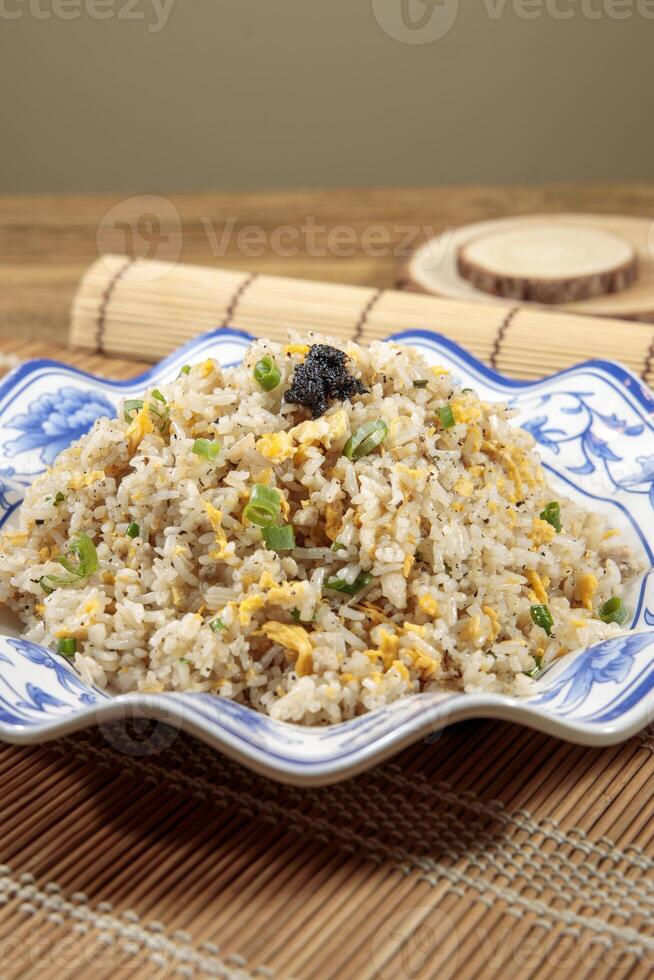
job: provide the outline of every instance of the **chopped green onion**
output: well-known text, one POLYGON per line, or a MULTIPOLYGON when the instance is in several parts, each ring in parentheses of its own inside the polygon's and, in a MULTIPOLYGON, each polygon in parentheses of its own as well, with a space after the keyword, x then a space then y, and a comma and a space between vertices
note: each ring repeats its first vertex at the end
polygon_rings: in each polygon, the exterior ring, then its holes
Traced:
POLYGON ((227 629, 227 628, 223 621, 219 618, 214 618, 209 624, 210 628, 217 633, 227 629))
POLYGON ((140 533, 140 529, 138 523, 132 521, 128 526, 126 530, 126 534, 128 537, 133 539, 138 537, 140 533))
POLYGON ((472 393, 473 391, 473 389, 468 387, 462 389, 462 393, 472 393))
POLYGON ((325 583, 326 588, 353 596, 369 585, 373 581, 373 576, 368 572, 361 571, 352 583, 348 583, 345 579, 334 576, 327 579, 325 583))
POLYGON ((70 657, 74 655, 77 649, 77 641, 75 637, 59 638, 57 650, 59 654, 66 657, 70 657))
POLYGON ((384 441, 388 434, 388 428, 385 422, 380 419, 363 424, 347 441, 342 453, 351 460, 355 461, 370 453, 384 441))
POLYGON ((180 376, 184 375, 188 375, 191 369, 191 365, 186 364, 184 365, 183 365, 179 372, 180 376))
POLYGON ((551 630, 554 622, 550 611, 547 605, 531 605, 530 610, 531 617, 534 624, 538 626, 544 630, 548 636, 551 636, 551 630))
POLYGON ((540 514, 540 519, 551 525, 557 533, 561 533, 561 526, 560 505, 558 501, 549 502, 540 514))
MULTIPOLYGON (((159 421, 159 427, 163 430, 167 423, 170 409, 163 394, 157 389, 154 389, 151 394, 156 401, 162 403, 163 408, 160 410, 155 403, 149 403, 148 407, 150 412, 158 417, 159 421)), ((125 421, 130 424, 134 419, 136 415, 144 406, 144 401, 141 399, 128 399, 124 404, 124 408, 123 412, 125 421)))
POLYGON ((210 461, 214 461, 220 452, 221 446, 220 441, 201 438, 195 440, 191 452, 210 461))
POLYGON ((413 381, 413 387, 419 389, 423 389, 427 387, 428 383, 428 379, 418 379, 413 381))
POLYGON ((45 576, 40 579, 40 584, 45 594, 48 595, 52 594, 56 590, 48 584, 45 576))
POLYGON ((262 484, 256 484, 251 493, 249 502, 244 509, 243 514, 249 521, 262 527, 271 526, 277 519, 280 512, 280 504, 281 496, 278 490, 262 484))
POLYGON ((542 657, 538 655, 534 655, 533 658, 536 664, 536 666, 530 670, 523 672, 528 676, 533 678, 539 673, 542 668, 542 657))
POLYGON ((343 550, 347 550, 347 546, 342 543, 338 541, 334 541, 330 549, 332 552, 336 553, 343 550))
POLYGON ((450 404, 439 407, 438 414, 443 428, 448 429, 455 425, 455 418, 450 404))
POLYGON ((262 529, 262 535, 268 550, 277 552, 292 550, 295 546, 294 528, 290 525, 278 526, 264 526, 262 529))
POLYGON ((281 374, 274 361, 271 357, 266 356, 256 363, 253 374, 254 378, 263 390, 270 391, 278 385, 281 379, 281 374))
POLYGON ((151 393, 153 398, 162 403, 163 407, 161 410, 153 403, 149 403, 148 407, 150 412, 159 418, 159 425, 160 431, 163 431, 168 423, 170 408, 164 396, 158 389, 154 389, 151 393))
POLYGON ((96 571, 98 567, 98 560, 96 548, 90 538, 85 533, 81 533, 69 544, 69 553, 73 555, 78 559, 77 564, 72 563, 69 558, 64 556, 57 556, 55 560, 61 564, 69 574, 65 576, 47 575, 41 582, 45 581, 48 587, 66 586, 78 583, 96 571))
POLYGON ((130 399, 124 402, 124 418, 126 422, 131 423, 134 419, 135 415, 143 408, 144 402, 140 399, 130 399))
POLYGON ((192 665, 192 661, 189 659, 184 657, 180 657, 178 661, 188 665, 192 665))
POLYGON ((621 598, 617 597, 612 597, 599 607, 598 612, 599 618, 606 623, 615 623, 619 625, 623 625, 629 617, 629 610, 623 603, 621 598))
POLYGON ((66 559, 60 556, 56 559, 67 571, 80 577, 86 577, 96 571, 98 567, 98 559, 96 549, 91 539, 84 533, 80 533, 70 544, 68 551, 78 559, 78 565, 74 566, 66 559))
POLYGON ((54 499, 54 503, 57 504, 63 502, 65 499, 65 495, 60 491, 58 491, 55 496, 54 499))
MULTIPOLYGON (((295 608, 290 611, 290 615, 294 622, 298 623, 303 622, 307 622, 307 620, 302 620, 300 614, 300 609, 295 608)), ((314 615, 308 622, 314 622, 316 618, 315 612, 314 615)))

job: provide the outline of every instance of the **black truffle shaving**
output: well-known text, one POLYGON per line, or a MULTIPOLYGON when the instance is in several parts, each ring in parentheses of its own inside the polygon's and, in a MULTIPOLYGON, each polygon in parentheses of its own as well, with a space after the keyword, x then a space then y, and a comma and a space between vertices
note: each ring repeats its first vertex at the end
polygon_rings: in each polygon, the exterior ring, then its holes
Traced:
POLYGON ((346 367, 347 355, 342 351, 328 345, 311 345, 304 361, 296 369, 291 387, 284 393, 284 400, 289 403, 303 406, 312 412, 313 419, 323 415, 327 409, 329 401, 335 399, 342 400, 351 399, 353 395, 368 393, 368 389, 357 379, 348 374, 346 367))

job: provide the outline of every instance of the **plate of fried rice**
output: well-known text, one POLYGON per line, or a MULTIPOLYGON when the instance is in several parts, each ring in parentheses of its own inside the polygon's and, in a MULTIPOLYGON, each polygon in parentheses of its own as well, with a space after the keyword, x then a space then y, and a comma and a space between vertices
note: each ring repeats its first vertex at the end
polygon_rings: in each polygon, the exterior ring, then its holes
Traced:
POLYGON ((34 361, 15 370, 0 386, 0 604, 0 739, 32 743, 131 714, 191 732, 260 772, 294 783, 326 783, 352 774, 454 721, 474 717, 504 717, 577 742, 600 745, 621 740, 647 724, 654 699, 654 596, 650 579, 654 517, 654 402, 640 380, 618 365, 594 360, 537 383, 504 379, 439 335, 415 330, 364 346, 309 334, 279 344, 223 329, 199 338, 143 376, 127 383, 106 381, 54 362, 34 361))

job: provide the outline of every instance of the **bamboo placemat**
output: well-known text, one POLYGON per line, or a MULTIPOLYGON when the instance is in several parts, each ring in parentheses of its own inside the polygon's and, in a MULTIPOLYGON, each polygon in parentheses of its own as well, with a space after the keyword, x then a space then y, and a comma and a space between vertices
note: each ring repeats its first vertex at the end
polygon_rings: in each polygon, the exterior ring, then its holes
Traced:
MULTIPOLYGON (((512 725, 471 721, 415 746, 387 764, 339 787, 309 790, 282 787, 252 774, 183 735, 144 756, 141 745, 112 730, 75 735, 44 747, 0 747, 0 980, 202 976, 299 978, 309 980, 503 977, 519 980, 651 976, 654 960, 654 732, 648 731, 619 747, 597 750, 571 746, 512 725)), ((117 378, 137 373, 144 364, 96 353, 99 324, 103 349, 159 357, 162 346, 223 321, 280 338, 289 322, 351 336, 353 322, 363 340, 409 326, 436 326, 502 369, 529 376, 543 372, 544 342, 553 329, 551 315, 530 312, 535 333, 521 323, 522 309, 489 331, 486 310, 447 303, 448 313, 429 319, 435 301, 416 296, 412 322, 401 294, 339 287, 340 304, 319 285, 272 279, 268 304, 255 305, 252 277, 234 275, 218 301, 209 281, 204 297, 218 304, 202 315, 195 284, 171 303, 161 300, 160 315, 149 314, 144 284, 132 293, 129 266, 93 308, 88 276, 76 306, 74 339, 93 349, 84 351, 17 342, 3 346, 0 367, 15 359, 47 355, 117 378), (120 334, 114 330, 131 315, 151 330, 120 334), (130 303, 118 290, 123 279, 130 287, 130 303), (342 310, 349 293, 349 329, 342 310), (297 286, 305 304, 297 313, 297 286), (133 310, 138 293, 142 320, 133 310)), ((577 330, 569 317, 562 357, 576 358, 612 352, 622 338, 621 359, 642 372, 653 329, 644 325, 584 321, 577 330)))
POLYGON ((317 330, 334 336, 367 342, 406 329, 431 329, 443 333, 501 372, 520 378, 535 378, 573 365, 581 359, 598 356, 619 360, 649 381, 654 381, 654 324, 550 312, 529 306, 473 303, 441 299, 414 293, 252 274, 188 265, 127 259, 123 256, 103 256, 86 273, 74 301, 70 340, 74 345, 103 353, 156 361, 199 332, 226 325, 278 340, 286 338, 288 329, 317 330))

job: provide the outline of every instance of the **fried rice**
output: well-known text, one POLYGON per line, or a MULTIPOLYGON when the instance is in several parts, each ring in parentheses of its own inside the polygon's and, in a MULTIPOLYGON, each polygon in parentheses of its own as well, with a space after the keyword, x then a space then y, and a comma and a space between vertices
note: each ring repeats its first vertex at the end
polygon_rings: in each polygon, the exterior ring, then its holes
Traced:
POLYGON ((444 368, 430 367, 416 350, 384 341, 366 347, 312 337, 310 342, 346 352, 351 397, 330 397, 314 419, 308 405, 285 399, 314 345, 254 342, 240 366, 223 370, 213 359, 189 367, 169 384, 121 407, 118 419, 103 418, 30 486, 15 526, 0 538, 0 597, 25 623, 25 636, 67 656, 85 680, 111 692, 210 692, 245 703, 278 719, 308 724, 334 723, 420 691, 449 690, 526 693, 536 672, 559 656, 618 633, 622 625, 599 618, 606 601, 622 597, 623 582, 640 570, 618 533, 601 517, 556 494, 549 485, 531 435, 513 424, 507 405, 482 401, 473 390, 459 388, 444 368), (262 385, 262 360, 273 371, 270 391, 262 385))

